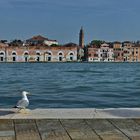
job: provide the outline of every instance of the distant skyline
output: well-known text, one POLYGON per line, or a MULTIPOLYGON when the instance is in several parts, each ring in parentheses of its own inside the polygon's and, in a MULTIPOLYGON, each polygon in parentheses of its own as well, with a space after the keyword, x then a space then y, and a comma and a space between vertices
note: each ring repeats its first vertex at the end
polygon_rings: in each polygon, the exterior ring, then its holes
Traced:
POLYGON ((0 0, 0 39, 9 39, 7 40, 20 39, 24 40, 36 35, 42 35, 51 39, 56 39, 61 44, 70 42, 79 43, 79 32, 82 25, 85 33, 85 43, 87 44, 92 40, 99 39, 109 41, 123 41, 127 40, 134 41, 140 40, 140 7, 139 9, 140 1, 138 0, 79 0, 0 0))

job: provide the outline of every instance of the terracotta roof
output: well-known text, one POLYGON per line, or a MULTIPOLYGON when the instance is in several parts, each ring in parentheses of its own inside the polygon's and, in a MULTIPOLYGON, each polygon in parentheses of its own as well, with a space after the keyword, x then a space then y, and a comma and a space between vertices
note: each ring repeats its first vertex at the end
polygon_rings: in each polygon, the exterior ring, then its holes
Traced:
POLYGON ((34 36, 31 38, 27 40, 33 40, 36 41, 34 40, 39 41, 37 40, 41 41, 48 40, 48 38, 46 38, 40 35, 36 35, 38 36, 34 36))
POLYGON ((47 38, 40 35, 36 35, 38 36, 33 36, 33 37, 27 40, 28 41, 45 41, 45 40, 49 41, 53 41, 57 42, 57 40, 51 40, 47 38))

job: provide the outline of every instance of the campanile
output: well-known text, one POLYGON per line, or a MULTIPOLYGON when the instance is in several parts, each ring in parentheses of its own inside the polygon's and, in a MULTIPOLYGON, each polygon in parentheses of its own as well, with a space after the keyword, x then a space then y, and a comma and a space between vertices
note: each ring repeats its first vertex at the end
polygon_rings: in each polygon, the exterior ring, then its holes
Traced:
POLYGON ((79 35, 79 46, 82 48, 84 48, 84 32, 83 27, 81 27, 79 35))

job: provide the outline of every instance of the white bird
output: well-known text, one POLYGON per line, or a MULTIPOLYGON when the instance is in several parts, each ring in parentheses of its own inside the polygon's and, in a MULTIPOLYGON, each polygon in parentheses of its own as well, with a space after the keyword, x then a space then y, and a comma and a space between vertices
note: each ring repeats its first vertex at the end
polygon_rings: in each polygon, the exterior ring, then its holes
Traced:
POLYGON ((27 94, 31 94, 29 92, 23 91, 22 94, 22 99, 18 101, 16 106, 15 107, 15 108, 22 109, 26 109, 27 106, 28 108, 29 102, 29 101, 27 97, 27 94))

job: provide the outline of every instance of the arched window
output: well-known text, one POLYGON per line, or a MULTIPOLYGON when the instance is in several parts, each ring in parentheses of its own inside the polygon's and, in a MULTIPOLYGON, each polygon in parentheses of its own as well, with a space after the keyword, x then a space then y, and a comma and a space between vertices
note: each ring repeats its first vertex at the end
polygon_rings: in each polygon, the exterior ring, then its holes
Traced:
POLYGON ((25 56, 30 54, 27 52, 24 53, 25 56))
POLYGON ((16 60, 16 52, 13 52, 12 55, 12 61, 15 62, 16 60))
POLYGON ((52 53, 51 52, 47 52, 47 55, 46 60, 48 61, 52 61, 52 53))
POLYGON ((70 54, 70 60, 73 61, 73 55, 75 54, 71 53, 70 54))
POLYGON ((14 53, 13 51, 12 55, 16 55, 15 51, 14 53))
POLYGON ((59 61, 62 61, 63 59, 63 55, 61 51, 59 54, 59 61))
POLYGON ((69 54, 73 56, 73 53, 71 53, 69 54))
POLYGON ((4 60, 4 54, 5 56, 4 52, 0 52, 0 61, 3 62, 4 60))
POLYGON ((28 62, 29 54, 30 53, 26 52, 24 54, 25 62, 28 62))
POLYGON ((59 53, 59 55, 64 55, 61 53, 59 53))
POLYGON ((40 53, 38 52, 37 51, 36 55, 40 56, 40 53))
POLYGON ((4 53, 2 52, 0 52, 0 55, 4 55, 4 53))
POLYGON ((36 55, 36 61, 39 62, 40 60, 40 53, 38 52, 36 53, 37 57, 36 55))

